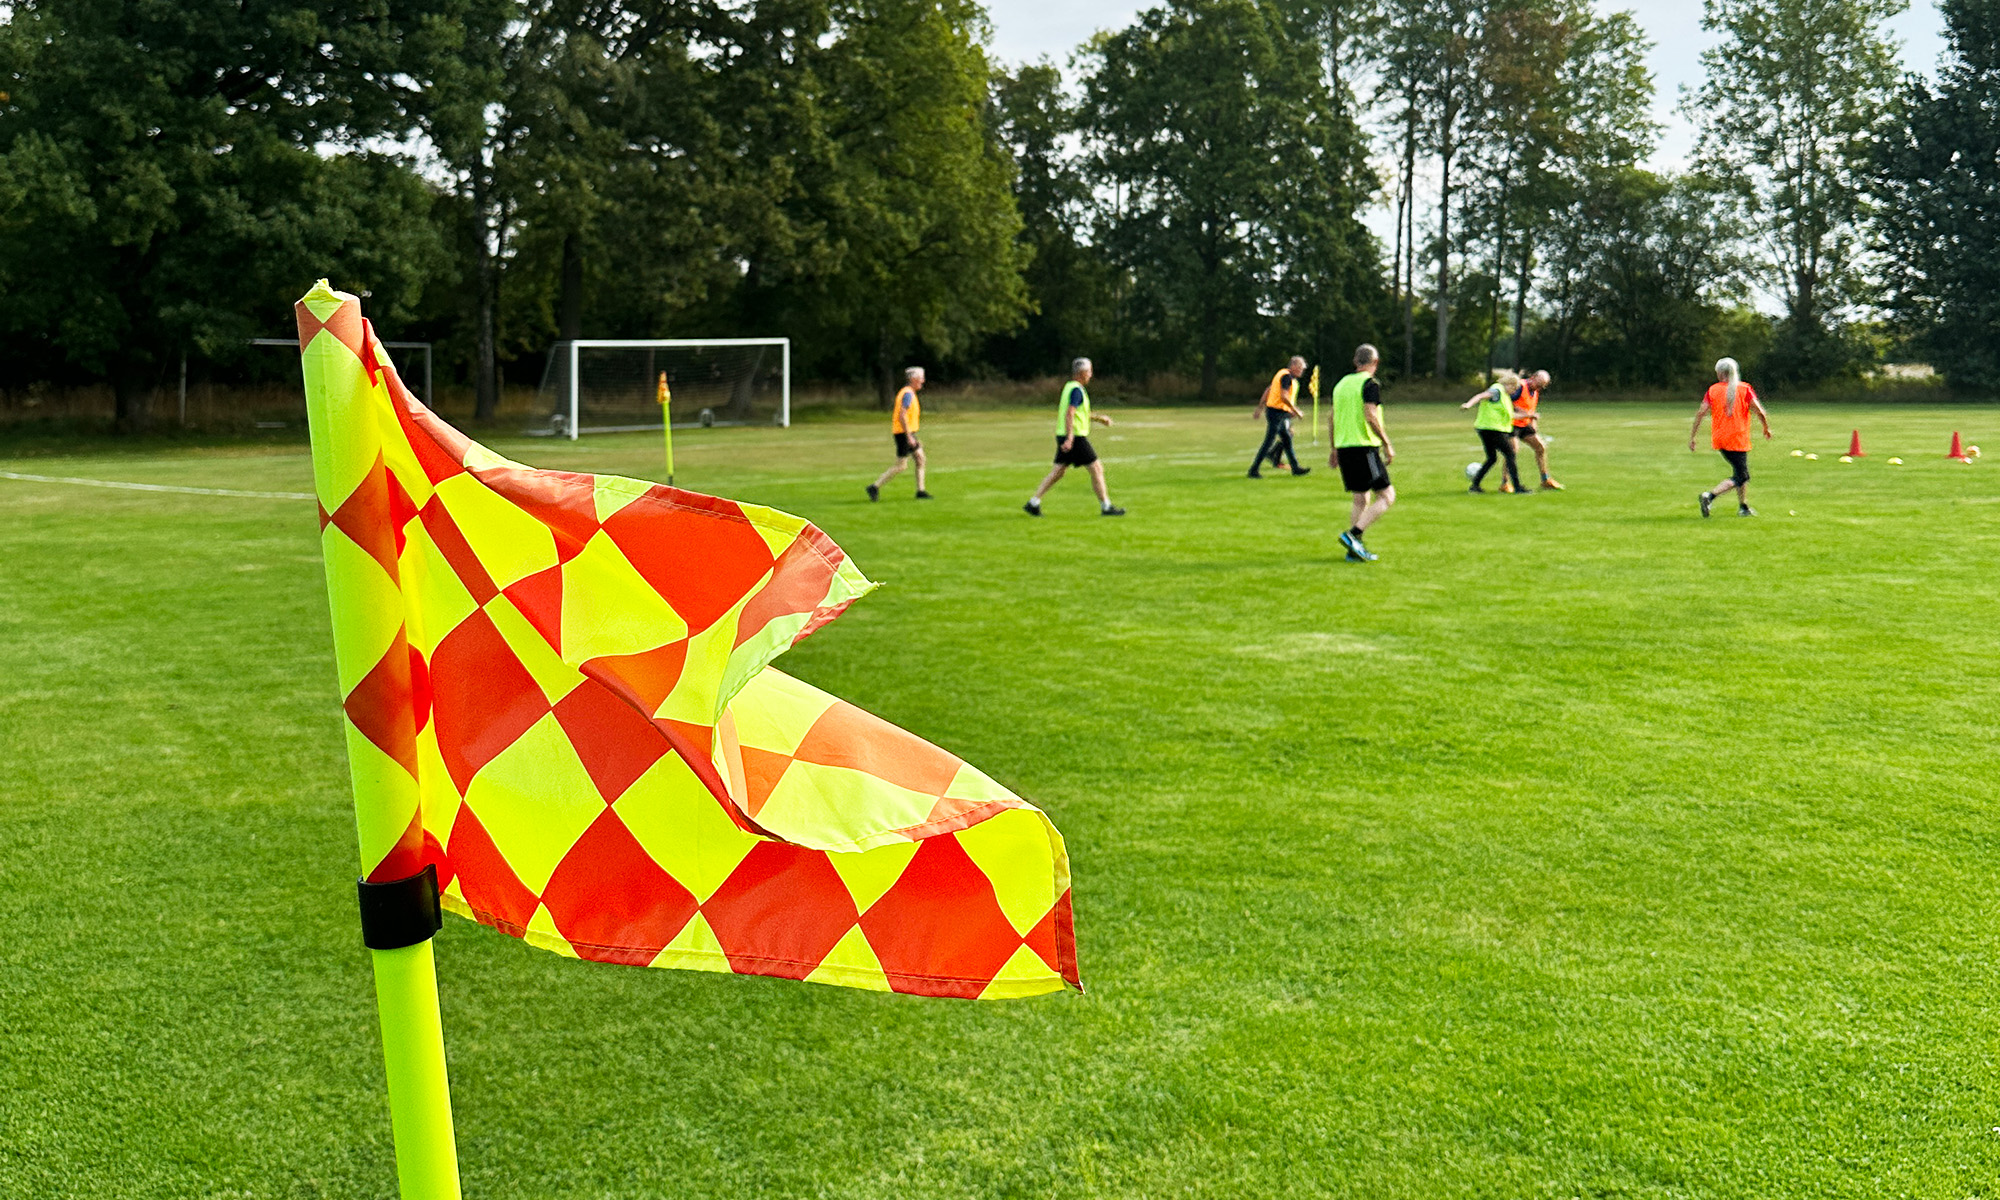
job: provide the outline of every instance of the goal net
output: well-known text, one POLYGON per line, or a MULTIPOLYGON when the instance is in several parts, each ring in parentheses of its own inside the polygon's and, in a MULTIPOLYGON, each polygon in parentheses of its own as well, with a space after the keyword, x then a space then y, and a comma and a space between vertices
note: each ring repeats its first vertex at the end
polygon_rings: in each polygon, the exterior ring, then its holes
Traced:
POLYGON ((530 432, 575 438, 586 434, 660 429, 663 416, 657 401, 659 380, 664 374, 670 391, 671 419, 675 425, 790 425, 790 341, 784 337, 706 340, 582 340, 557 343, 551 350, 540 389, 538 407, 547 424, 530 432))

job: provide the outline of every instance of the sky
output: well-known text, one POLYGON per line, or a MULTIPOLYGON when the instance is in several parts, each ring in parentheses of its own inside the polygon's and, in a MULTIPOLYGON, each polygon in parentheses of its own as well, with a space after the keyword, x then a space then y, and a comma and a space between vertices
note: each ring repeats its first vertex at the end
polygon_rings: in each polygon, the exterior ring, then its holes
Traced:
MULTIPOLYGON (((1700 28, 1701 5, 1694 0, 1599 0, 1599 8, 1632 10, 1654 45, 1648 58, 1657 86, 1654 115, 1665 129, 1652 165, 1667 170, 1682 166, 1692 148, 1693 130, 1677 110, 1681 86, 1698 84, 1702 73, 1699 55, 1714 39, 1700 28)), ((1046 57, 1061 65, 1077 46, 1097 30, 1123 27, 1145 5, 1119 0, 988 0, 995 54, 1009 64, 1046 57)), ((1890 23, 1892 33, 1902 43, 1904 66, 1933 76, 1942 47, 1942 19, 1933 0, 1914 0, 1909 9, 1890 23)))

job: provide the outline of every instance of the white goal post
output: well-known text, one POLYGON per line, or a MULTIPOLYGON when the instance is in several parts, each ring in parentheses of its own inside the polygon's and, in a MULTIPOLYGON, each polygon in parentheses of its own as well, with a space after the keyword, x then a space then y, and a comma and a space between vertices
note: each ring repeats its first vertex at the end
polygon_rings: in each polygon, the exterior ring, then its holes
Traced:
MULTIPOLYGON (((735 397, 746 414, 749 396, 757 390, 769 350, 776 350, 777 407, 772 420, 778 427, 790 427, 791 339, 784 337, 698 339, 581 339, 556 343, 545 374, 544 392, 552 392, 551 432, 576 441, 584 432, 633 432, 660 428, 668 414, 661 414, 661 421, 628 419, 639 415, 632 394, 641 394, 648 407, 652 403, 656 375, 668 375, 676 405, 697 404, 710 395, 735 397), (603 369, 617 379, 600 379, 590 360, 606 361, 606 352, 643 352, 643 361, 629 357, 603 369), (725 371, 717 352, 730 352, 738 360, 725 371), (667 365, 662 365, 659 352, 666 352, 667 365), (584 424, 593 418, 604 423, 584 424)), ((746 421, 716 421, 713 407, 703 406, 701 424, 742 424, 746 421)))

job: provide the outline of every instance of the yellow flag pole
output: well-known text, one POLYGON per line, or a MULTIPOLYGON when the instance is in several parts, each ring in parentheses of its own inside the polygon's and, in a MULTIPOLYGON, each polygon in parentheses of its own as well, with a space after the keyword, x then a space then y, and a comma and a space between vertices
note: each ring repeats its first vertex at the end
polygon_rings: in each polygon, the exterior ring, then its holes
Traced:
POLYGON ((658 377, 656 393, 656 400, 661 406, 663 422, 665 449, 665 463, 670 487, 674 482, 674 462, 671 415, 671 393, 666 372, 661 372, 658 377))
MULTIPOLYGON (((459 1200, 460 1191, 432 940, 441 922, 436 868, 424 865, 416 779, 368 742, 350 714, 345 721, 363 877, 358 885, 363 942, 370 950, 374 970, 397 1173, 401 1200, 459 1200)), ((366 357, 368 337, 357 299, 321 280, 297 306, 316 491, 325 512, 337 512, 382 469, 379 364, 366 357)), ((328 524, 321 533, 336 661, 344 692, 351 696, 365 678, 380 678, 387 692, 409 696, 413 685, 405 646, 399 572, 360 550, 339 526, 328 524)), ((383 719, 407 723, 403 732, 414 739, 414 713, 406 709, 383 719)))
POLYGON ((1313 404, 1312 431, 1312 444, 1317 446, 1317 432, 1319 425, 1320 375, 1320 367, 1316 364, 1313 369, 1309 382, 1309 388, 1313 404))

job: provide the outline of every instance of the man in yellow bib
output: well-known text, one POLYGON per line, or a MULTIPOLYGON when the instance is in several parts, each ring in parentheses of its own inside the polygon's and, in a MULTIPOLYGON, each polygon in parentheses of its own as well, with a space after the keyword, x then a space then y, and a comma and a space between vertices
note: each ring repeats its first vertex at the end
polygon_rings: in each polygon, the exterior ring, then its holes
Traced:
POLYGON ((866 488, 870 502, 878 501, 881 487, 904 470, 907 460, 915 463, 916 500, 933 498, 925 487, 926 461, 922 444, 918 437, 921 415, 919 396, 927 378, 923 367, 906 368, 906 384, 898 393, 893 404, 892 433, 896 455, 895 463, 866 488))
POLYGON ((1253 417, 1260 411, 1266 420, 1266 432, 1263 442, 1248 471, 1248 478, 1261 478, 1261 467, 1266 457, 1270 458, 1274 467, 1281 466, 1280 452, 1289 463, 1292 475, 1303 475, 1309 473, 1310 468, 1301 467, 1296 457, 1290 427, 1292 419, 1301 415, 1294 401, 1297 381, 1304 372, 1307 362, 1301 357, 1293 356, 1287 367, 1275 373, 1253 411, 1253 417))
POLYGON ((1032 517, 1042 516, 1041 498, 1074 465, 1089 470, 1102 515, 1108 517, 1124 516, 1126 510, 1110 502, 1102 465, 1087 436, 1093 420, 1109 428, 1113 423, 1112 417, 1100 413, 1093 418, 1086 386, 1094 375, 1091 359, 1079 357, 1072 362, 1072 380, 1065 384, 1060 393, 1054 466, 1022 508, 1032 517))
POLYGON ((1352 498, 1351 527, 1339 536, 1349 562, 1371 562, 1379 558, 1362 543, 1366 531, 1394 504, 1395 494, 1387 469, 1396 456, 1381 417, 1381 387, 1375 376, 1380 363, 1377 348, 1365 343, 1354 352, 1354 372, 1341 379, 1334 389, 1331 428, 1334 449, 1329 465, 1337 467, 1352 498))

